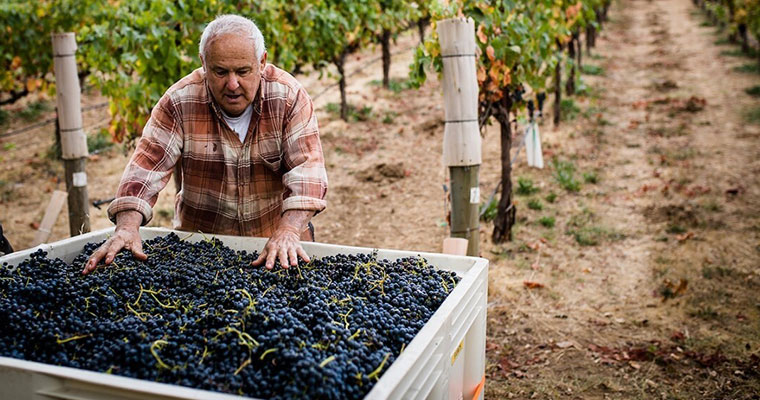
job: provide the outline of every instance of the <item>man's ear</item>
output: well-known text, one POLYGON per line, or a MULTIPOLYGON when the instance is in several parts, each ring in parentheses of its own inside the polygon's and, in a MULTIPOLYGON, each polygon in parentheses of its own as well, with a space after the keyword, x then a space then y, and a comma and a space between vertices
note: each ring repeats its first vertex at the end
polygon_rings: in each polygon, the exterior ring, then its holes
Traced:
POLYGON ((265 52, 264 52, 261 58, 260 64, 262 70, 265 66, 266 64, 267 54, 269 53, 265 52))
POLYGON ((205 62, 203 54, 199 53, 199 57, 201 61, 203 71, 206 72, 206 69, 205 62))

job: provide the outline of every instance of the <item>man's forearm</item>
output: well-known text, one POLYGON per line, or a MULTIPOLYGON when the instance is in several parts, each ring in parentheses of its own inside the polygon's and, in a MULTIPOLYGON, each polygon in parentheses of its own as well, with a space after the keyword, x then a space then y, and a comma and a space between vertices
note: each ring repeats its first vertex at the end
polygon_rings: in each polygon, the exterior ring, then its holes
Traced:
POLYGON ((308 223, 314 215, 314 211, 308 210, 289 210, 284 212, 279 224, 278 229, 283 229, 291 231, 299 235, 307 229, 308 223))

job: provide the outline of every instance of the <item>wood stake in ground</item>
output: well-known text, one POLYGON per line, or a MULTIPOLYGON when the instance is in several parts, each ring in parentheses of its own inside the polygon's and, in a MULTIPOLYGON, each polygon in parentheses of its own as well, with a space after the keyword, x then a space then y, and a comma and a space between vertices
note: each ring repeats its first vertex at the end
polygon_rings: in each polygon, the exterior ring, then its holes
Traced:
POLYGON ((476 74, 476 50, 474 24, 472 19, 456 18, 442 21, 437 25, 443 61, 443 83, 445 118, 443 153, 444 164, 449 168, 451 184, 451 202, 452 206, 450 230, 452 237, 466 238, 469 242, 467 254, 476 257, 479 252, 479 226, 478 209, 480 200, 478 174, 481 157, 481 140, 478 127, 478 84, 476 74))

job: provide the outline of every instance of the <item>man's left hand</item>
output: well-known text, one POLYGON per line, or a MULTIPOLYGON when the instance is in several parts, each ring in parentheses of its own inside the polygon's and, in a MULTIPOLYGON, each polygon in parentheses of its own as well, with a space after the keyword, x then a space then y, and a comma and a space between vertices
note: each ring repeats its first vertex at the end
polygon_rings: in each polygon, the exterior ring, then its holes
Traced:
POLYGON ((300 232, 290 227, 280 227, 270 238, 257 259, 251 263, 254 266, 259 266, 265 261, 266 268, 271 270, 274 266, 276 259, 279 259, 282 268, 286 269, 291 266, 295 266, 299 263, 297 257, 299 256, 306 262, 310 261, 308 256, 300 244, 300 232))

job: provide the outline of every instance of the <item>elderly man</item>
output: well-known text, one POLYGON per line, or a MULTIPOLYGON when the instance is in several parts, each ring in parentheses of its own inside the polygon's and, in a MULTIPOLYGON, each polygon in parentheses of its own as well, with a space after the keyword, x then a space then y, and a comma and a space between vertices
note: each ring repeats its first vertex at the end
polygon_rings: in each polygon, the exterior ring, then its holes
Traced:
POLYGON ((109 265, 121 249, 129 249, 137 259, 146 260, 138 228, 152 219, 152 208, 176 165, 181 169, 181 188, 176 199, 175 229, 218 234, 269 237, 267 244, 253 266, 265 265, 271 269, 278 258, 284 268, 296 265, 298 256, 310 260, 298 241, 312 239, 307 228, 312 217, 326 207, 327 179, 313 104, 303 86, 290 74, 266 62, 267 55, 262 34, 253 22, 240 16, 224 15, 211 22, 203 32, 199 47, 202 66, 170 87, 154 108, 120 183, 116 198, 108 208, 109 218, 116 223, 115 233, 87 260, 83 273, 90 273, 102 261, 109 265))

